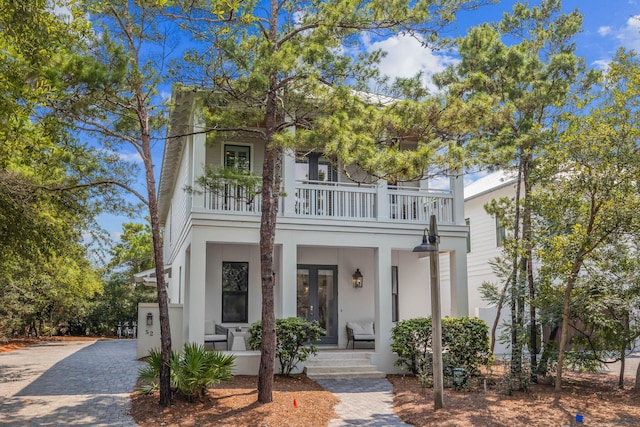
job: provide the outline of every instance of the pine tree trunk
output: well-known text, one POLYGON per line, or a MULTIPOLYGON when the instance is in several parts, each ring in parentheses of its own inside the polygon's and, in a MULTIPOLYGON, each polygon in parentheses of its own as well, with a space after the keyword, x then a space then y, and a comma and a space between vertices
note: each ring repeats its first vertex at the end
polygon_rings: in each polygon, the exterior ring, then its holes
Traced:
POLYGON ((150 136, 147 128, 142 137, 142 144, 148 194, 148 203, 152 232, 158 302, 161 343, 161 364, 159 381, 160 391, 160 406, 167 407, 171 404, 170 371, 169 364, 172 345, 169 318, 168 299, 164 271, 163 244, 160 229, 160 222, 157 201, 155 193, 155 181, 150 146, 150 136))
POLYGON ((529 342, 530 356, 530 369, 532 382, 537 383, 537 355, 538 351, 537 340, 537 330, 535 300, 535 284, 533 272, 533 248, 531 218, 531 208, 529 202, 531 190, 531 186, 528 161, 524 171, 524 201, 523 224, 523 242, 525 246, 525 259, 526 265, 524 273, 526 274, 529 294, 529 330, 530 338, 529 342))
POLYGON ((262 221, 260 232, 261 279, 262 287, 262 330, 261 357, 259 369, 258 390, 258 402, 263 403, 268 403, 272 401, 272 394, 276 344, 273 275, 273 257, 278 198, 274 193, 279 193, 275 188, 275 168, 277 150, 267 144, 263 166, 262 203, 262 221))
MULTIPOLYGON (((272 401, 272 396, 276 346, 275 316, 274 301, 274 279, 273 257, 281 178, 281 149, 274 145, 273 136, 276 131, 277 109, 277 77, 272 74, 266 99, 265 112, 265 155, 263 163, 262 180, 262 206, 260 236, 261 277, 262 299, 262 331, 261 354, 258 383, 258 403, 268 403, 272 401)), ((277 0, 271 0, 271 10, 269 39, 275 46, 277 25, 277 0)))
POLYGON ((624 378, 626 359, 626 350, 624 346, 621 350, 620 355, 620 368, 618 385, 619 389, 624 387, 624 378))
MULTIPOLYGON (((163 243, 159 218, 153 162, 151 151, 151 131, 149 121, 149 113, 146 95, 144 91, 142 79, 133 82, 134 103, 133 109, 137 115, 140 134, 140 144, 145 172, 147 195, 147 200, 150 218, 153 242, 160 329, 161 341, 161 360, 159 384, 160 392, 160 402, 161 407, 167 407, 171 404, 170 359, 172 347, 168 306, 168 298, 164 273, 163 243)), ((134 43, 134 32, 127 2, 123 3, 124 11, 122 25, 123 30, 128 36, 128 43, 130 52, 139 52, 134 43)), ((138 62, 139 57, 135 55, 135 64, 140 71, 142 65, 138 62)))
POLYGON ((519 273, 519 254, 517 250, 519 246, 521 227, 520 229, 520 222, 521 190, 522 185, 524 164, 523 159, 523 154, 520 152, 520 157, 516 188, 515 203, 514 232, 514 247, 517 249, 513 255, 513 267, 511 279, 511 301, 510 305, 511 311, 511 362, 510 375, 511 379, 520 378, 522 371, 522 347, 518 335, 518 328, 521 323, 520 315, 521 311, 519 304, 521 299, 519 273))

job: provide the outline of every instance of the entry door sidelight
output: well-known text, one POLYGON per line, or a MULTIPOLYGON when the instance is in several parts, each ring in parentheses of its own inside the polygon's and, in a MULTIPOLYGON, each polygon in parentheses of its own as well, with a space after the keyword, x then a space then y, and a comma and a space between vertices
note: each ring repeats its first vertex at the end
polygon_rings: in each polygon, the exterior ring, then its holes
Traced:
POLYGON ((321 338, 320 344, 335 344, 338 342, 337 329, 337 266, 311 265, 299 265, 297 271, 297 317, 306 319, 312 321, 318 321, 319 325, 326 330, 326 335, 321 338))

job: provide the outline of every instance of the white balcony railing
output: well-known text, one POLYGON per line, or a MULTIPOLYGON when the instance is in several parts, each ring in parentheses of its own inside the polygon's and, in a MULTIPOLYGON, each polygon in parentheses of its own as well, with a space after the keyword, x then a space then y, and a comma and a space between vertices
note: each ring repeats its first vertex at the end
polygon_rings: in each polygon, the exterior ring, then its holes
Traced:
POLYGON ((295 214, 301 216, 325 217, 351 219, 376 219, 376 187, 372 185, 360 185, 349 183, 310 181, 296 182, 295 193, 295 214))
POLYGON ((428 223, 431 215, 435 214, 439 223, 453 223, 453 196, 449 191, 427 192, 419 188, 403 187, 389 187, 388 195, 389 199, 390 217, 392 219, 406 221, 412 221, 428 223))
POLYGON ((227 184, 223 189, 216 191, 208 190, 204 192, 204 203, 205 209, 220 212, 231 212, 238 213, 257 214, 261 212, 261 207, 262 203, 260 194, 249 197, 245 188, 227 184))
MULTIPOLYGON (((298 217, 328 218, 372 221, 379 220, 403 222, 415 222, 428 223, 431 214, 435 214, 439 223, 453 223, 453 194, 449 191, 425 191, 424 189, 408 187, 393 187, 339 182, 297 181, 294 188, 294 212, 289 214, 298 217), (377 201, 387 199, 388 203, 381 204, 377 201)), ((256 195, 252 199, 247 197, 245 189, 227 184, 222 191, 204 193, 204 209, 216 212, 259 214, 261 210, 261 194, 256 195)), ((280 199, 279 213, 283 214, 283 198, 280 199)))

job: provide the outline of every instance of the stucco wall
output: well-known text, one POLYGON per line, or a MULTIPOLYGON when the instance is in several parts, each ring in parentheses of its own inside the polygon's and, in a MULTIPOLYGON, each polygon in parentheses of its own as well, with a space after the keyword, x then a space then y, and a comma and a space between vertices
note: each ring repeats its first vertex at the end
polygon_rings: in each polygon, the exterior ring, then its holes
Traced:
MULTIPOLYGON (((158 304, 154 303, 139 303, 138 308, 138 336, 136 346, 136 358, 139 359, 148 355, 150 350, 154 348, 160 349, 161 341, 158 304), (147 326, 147 314, 151 312, 153 325, 147 326)), ((169 315, 172 345, 172 349, 181 350, 183 346, 182 321, 182 313, 183 309, 182 305, 176 304, 169 304, 169 315)))

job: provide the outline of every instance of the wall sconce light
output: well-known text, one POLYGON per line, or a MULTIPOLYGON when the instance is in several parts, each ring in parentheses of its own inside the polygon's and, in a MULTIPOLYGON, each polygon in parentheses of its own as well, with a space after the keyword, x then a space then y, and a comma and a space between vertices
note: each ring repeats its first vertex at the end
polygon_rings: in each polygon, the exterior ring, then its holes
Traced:
POLYGON ((363 276, 359 269, 360 268, 358 268, 352 277, 352 284, 354 288, 362 288, 363 286, 363 276))
POLYGON ((150 312, 148 312, 146 318, 146 325, 149 326, 153 326, 153 314, 150 312))

